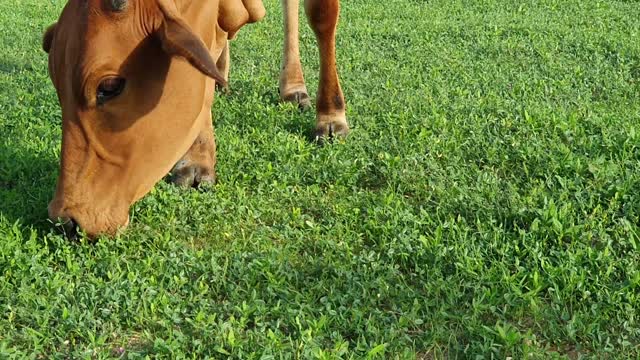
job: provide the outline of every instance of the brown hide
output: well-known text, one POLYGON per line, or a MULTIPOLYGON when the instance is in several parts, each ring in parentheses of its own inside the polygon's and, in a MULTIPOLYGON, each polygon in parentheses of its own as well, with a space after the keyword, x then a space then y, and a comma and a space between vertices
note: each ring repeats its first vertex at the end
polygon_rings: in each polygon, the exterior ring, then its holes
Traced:
POLYGON ((103 233, 112 234, 128 224, 129 206, 146 194, 188 150, 205 127, 210 126, 215 81, 225 81, 215 65, 227 42, 244 24, 258 20, 264 16, 264 8, 260 0, 127 0, 69 0, 58 21, 47 30, 43 39, 43 49, 49 53, 49 72, 60 102, 63 117, 60 173, 54 198, 48 207, 51 219, 72 220, 91 236, 103 233))
POLYGON ((219 26, 225 31, 229 33, 229 38, 232 39, 243 24, 252 23, 258 21, 265 16, 265 9, 261 0, 226 0, 220 2, 218 21, 219 26))

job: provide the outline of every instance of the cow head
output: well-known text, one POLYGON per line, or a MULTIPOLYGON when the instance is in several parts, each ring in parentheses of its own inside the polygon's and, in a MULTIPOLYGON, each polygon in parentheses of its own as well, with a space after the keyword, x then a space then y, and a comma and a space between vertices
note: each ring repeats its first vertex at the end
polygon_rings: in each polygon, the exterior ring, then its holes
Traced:
POLYGON ((46 31, 43 41, 44 50, 49 53, 49 73, 57 93, 62 111, 62 142, 60 172, 54 197, 48 207, 50 219, 80 226, 88 235, 111 234, 127 225, 129 207, 151 189, 171 168, 193 143, 199 130, 196 120, 203 109, 207 77, 224 82, 205 44, 189 27, 179 13, 174 0, 69 0, 58 21, 46 31))

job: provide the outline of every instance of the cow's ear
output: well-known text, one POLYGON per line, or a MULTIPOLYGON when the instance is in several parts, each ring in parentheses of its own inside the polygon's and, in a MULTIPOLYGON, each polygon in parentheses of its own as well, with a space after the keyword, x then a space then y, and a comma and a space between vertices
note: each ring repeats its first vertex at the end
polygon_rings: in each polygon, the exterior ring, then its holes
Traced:
POLYGON ((54 23, 47 28, 43 36, 43 44, 42 42, 43 50, 47 53, 49 53, 51 48, 56 29, 57 23, 54 23))
POLYGON ((214 79, 223 86, 227 83, 218 69, 208 49, 202 41, 189 27, 181 18, 175 15, 174 9, 168 8, 164 1, 159 1, 161 10, 163 13, 163 19, 160 27, 157 32, 158 37, 162 45, 163 50, 169 55, 182 57, 189 61, 189 63, 205 75, 214 79))

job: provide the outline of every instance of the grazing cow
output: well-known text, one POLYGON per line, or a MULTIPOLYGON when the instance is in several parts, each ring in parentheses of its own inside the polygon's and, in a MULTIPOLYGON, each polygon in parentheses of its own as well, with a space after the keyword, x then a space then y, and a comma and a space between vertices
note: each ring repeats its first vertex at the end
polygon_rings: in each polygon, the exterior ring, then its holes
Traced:
MULTIPOLYGON (((79 227, 92 237, 101 234, 113 234, 129 224, 129 207, 142 197, 171 170, 176 184, 191 186, 215 181, 216 148, 211 111, 215 85, 226 85, 230 61, 228 42, 243 25, 260 20, 266 14, 261 0, 69 0, 56 23, 49 27, 44 34, 43 47, 49 54, 49 72, 62 109, 62 145, 60 171, 55 195, 48 208, 50 219, 63 223, 69 232, 79 227)), ((339 0, 305 0, 305 12, 317 38, 321 58, 320 83, 316 101, 317 117, 316 133, 317 137, 346 135, 349 129, 346 121, 344 100, 337 75, 335 56, 335 35, 339 10, 339 0)), ((285 11, 285 45, 280 85, 280 98, 307 107, 309 102, 299 58, 298 37, 298 0, 282 0, 285 11)))

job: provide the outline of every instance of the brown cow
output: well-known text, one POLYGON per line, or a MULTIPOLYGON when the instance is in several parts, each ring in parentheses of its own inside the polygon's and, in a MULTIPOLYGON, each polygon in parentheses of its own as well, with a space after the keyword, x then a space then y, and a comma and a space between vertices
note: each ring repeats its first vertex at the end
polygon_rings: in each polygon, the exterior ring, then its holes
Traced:
MULTIPOLYGON (((65 229, 73 231, 78 226, 92 237, 101 234, 112 234, 128 225, 130 206, 142 197, 171 170, 175 183, 192 186, 215 181, 216 148, 211 113, 215 84, 226 84, 229 65, 229 41, 243 25, 260 20, 266 14, 261 0, 69 0, 63 10, 58 22, 47 29, 43 41, 44 50, 49 53, 49 72, 62 108, 62 144, 60 173, 54 198, 49 205, 49 218, 65 224, 65 229)), ((317 136, 346 135, 349 129, 346 121, 344 100, 337 75, 335 57, 335 34, 339 10, 339 0, 305 0, 305 9, 309 22, 317 37, 321 57, 320 84, 317 97, 317 136)), ((282 99, 307 106, 309 102, 300 64, 298 44, 298 0, 282 0, 285 10, 286 39, 280 89, 282 99)))

